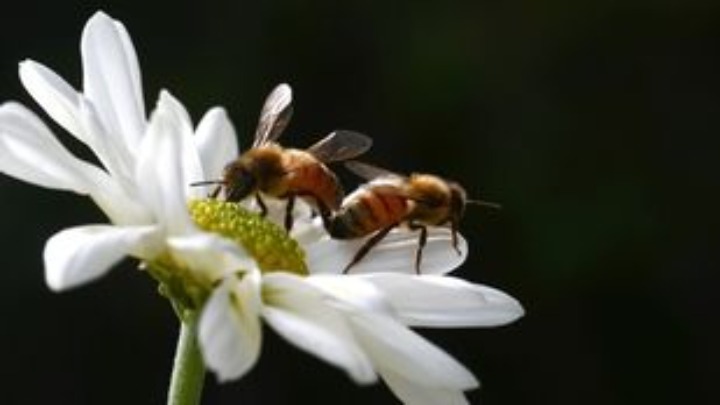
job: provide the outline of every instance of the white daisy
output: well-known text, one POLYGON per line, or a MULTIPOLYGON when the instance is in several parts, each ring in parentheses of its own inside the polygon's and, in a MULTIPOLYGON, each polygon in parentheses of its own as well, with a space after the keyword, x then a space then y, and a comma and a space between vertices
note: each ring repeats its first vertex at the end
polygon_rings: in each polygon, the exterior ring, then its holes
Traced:
MULTIPOLYGON (((410 404, 466 403, 464 391, 477 387, 477 380, 467 369, 442 350, 411 330, 407 326, 440 327, 468 327, 499 326, 513 321, 524 313, 517 301, 503 292, 445 275, 464 260, 467 251, 465 241, 461 239, 461 257, 452 249, 450 231, 434 230, 423 267, 428 275, 415 275, 413 256, 417 242, 415 233, 404 231, 394 232, 363 260, 363 266, 352 270, 352 274, 339 274, 362 241, 338 242, 328 239, 318 222, 307 219, 306 212, 300 208, 294 229, 307 255, 303 262, 295 262, 293 271, 254 271, 226 276, 205 305, 199 325, 199 337, 208 367, 216 372, 220 380, 238 379, 249 371, 258 358, 262 339, 260 318, 289 342, 342 369, 359 384, 373 383, 378 375, 403 402, 410 404)), ((226 211, 240 210, 236 206, 220 202, 201 202, 216 207, 217 218, 231 217, 226 211)), ((199 221, 201 227, 212 230, 221 228, 218 224, 208 225, 213 219, 205 218, 199 221)), ((283 210, 277 206, 278 231, 283 210)), ((232 234, 233 230, 223 227, 223 234, 232 234)), ((269 202, 271 217, 274 203, 269 202)))
POLYGON ((298 221, 291 239, 282 229, 234 204, 198 199, 200 190, 188 186, 195 181, 218 178, 224 165, 238 154, 234 131, 223 109, 213 109, 204 116, 195 132, 185 108, 167 92, 162 93, 149 121, 145 116, 138 63, 132 43, 122 24, 99 12, 89 20, 82 34, 83 92, 79 92, 46 67, 30 60, 22 63, 19 71, 24 85, 51 118, 91 149, 100 165, 75 158, 31 111, 14 101, 0 105, 0 172, 36 185, 90 196, 106 214, 112 223, 77 226, 59 232, 48 240, 44 254, 47 284, 54 290, 63 290, 99 278, 124 256, 139 258, 162 284, 165 292, 179 309, 202 309, 198 333, 205 362, 223 380, 240 378, 257 362, 261 343, 261 321, 266 323, 293 344, 346 371, 357 383, 368 384, 381 377, 402 401, 413 404, 465 403, 463 392, 478 385, 473 375, 453 358, 408 328, 412 326, 448 327, 493 326, 510 322, 523 314, 521 305, 504 293, 444 275, 464 262, 468 244, 461 238, 461 256, 451 249, 449 231, 431 231, 425 251, 422 276, 414 275, 415 234, 405 231, 393 232, 347 275, 338 274, 363 241, 340 242, 329 239, 317 221, 310 220, 307 208, 298 203, 298 221))

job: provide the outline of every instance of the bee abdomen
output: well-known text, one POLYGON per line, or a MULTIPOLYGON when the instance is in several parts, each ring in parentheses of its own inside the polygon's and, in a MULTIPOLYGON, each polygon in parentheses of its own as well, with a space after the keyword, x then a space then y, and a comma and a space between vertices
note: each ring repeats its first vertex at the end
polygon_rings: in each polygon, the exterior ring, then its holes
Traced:
POLYGON ((356 227, 352 223, 347 221, 347 218, 343 215, 337 215, 332 218, 327 225, 327 230, 331 237, 337 239, 352 239, 358 237, 356 227))
POLYGON ((364 236, 372 231, 368 226, 368 222, 364 218, 366 209, 360 204, 352 204, 341 209, 331 220, 328 232, 333 238, 342 239, 350 239, 364 236))
POLYGON ((402 221, 407 211, 407 204, 404 199, 394 196, 389 196, 369 190, 344 206, 332 219, 328 231, 332 237, 340 239, 347 239, 361 237, 402 221))

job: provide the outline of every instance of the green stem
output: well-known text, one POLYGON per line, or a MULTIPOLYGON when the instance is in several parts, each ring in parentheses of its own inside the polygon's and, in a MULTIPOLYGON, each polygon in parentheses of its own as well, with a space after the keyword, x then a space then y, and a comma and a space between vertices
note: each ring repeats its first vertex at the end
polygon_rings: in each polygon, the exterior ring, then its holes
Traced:
POLYGON ((203 386, 205 374, 205 366, 197 342, 196 336, 198 316, 197 312, 193 312, 183 317, 181 324, 181 328, 176 351, 168 395, 168 405, 198 405, 200 402, 203 386))

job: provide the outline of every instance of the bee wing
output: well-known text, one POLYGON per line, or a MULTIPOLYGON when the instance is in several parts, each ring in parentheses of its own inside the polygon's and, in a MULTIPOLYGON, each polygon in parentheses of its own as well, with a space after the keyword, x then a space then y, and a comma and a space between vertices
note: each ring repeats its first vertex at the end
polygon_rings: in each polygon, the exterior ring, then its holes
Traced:
POLYGON ((277 139, 289 123, 292 113, 292 91, 289 85, 283 83, 274 88, 272 92, 268 95, 262 108, 254 140, 253 147, 257 147, 266 143, 277 139))
POLYGON ((401 180, 406 179, 406 177, 397 173, 369 164, 357 161, 349 161, 344 163, 346 168, 355 174, 367 180, 374 180, 380 178, 384 178, 397 179, 401 180))
POLYGON ((339 130, 331 133, 327 136, 308 148, 306 150, 319 160, 326 163, 332 162, 343 161, 359 156, 369 150, 372 145, 372 139, 366 135, 351 131, 339 130))

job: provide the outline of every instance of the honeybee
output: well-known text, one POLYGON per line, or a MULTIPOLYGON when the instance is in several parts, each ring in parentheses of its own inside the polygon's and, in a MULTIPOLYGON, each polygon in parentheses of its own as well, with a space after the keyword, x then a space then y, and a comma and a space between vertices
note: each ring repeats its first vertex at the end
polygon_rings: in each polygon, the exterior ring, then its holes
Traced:
POLYGON ((373 234, 358 251, 344 270, 344 274, 356 264, 379 242, 394 228, 403 225, 413 230, 419 230, 418 247, 416 251, 415 262, 416 273, 420 275, 420 266, 422 259, 422 252, 427 240, 427 226, 440 226, 449 224, 452 236, 451 245, 460 254, 457 237, 459 224, 468 203, 488 206, 499 209, 499 204, 476 200, 469 200, 463 187, 457 183, 435 175, 414 173, 409 176, 405 176, 371 165, 355 161, 344 163, 349 170, 369 181, 348 196, 328 223, 327 230, 332 237, 338 239, 354 239, 373 234))
POLYGON ((293 227, 292 212, 296 198, 302 198, 316 210, 326 223, 332 211, 338 209, 345 194, 336 176, 325 164, 347 160, 360 155, 368 150, 372 144, 371 138, 356 132, 340 130, 331 133, 305 150, 281 147, 276 141, 288 124, 292 113, 292 90, 287 84, 281 84, 274 89, 266 99, 261 112, 252 147, 237 158, 226 165, 221 180, 214 181, 218 186, 210 195, 216 198, 221 190, 227 201, 238 202, 253 194, 263 215, 267 215, 267 207, 260 194, 287 200, 284 224, 287 231, 293 227))

